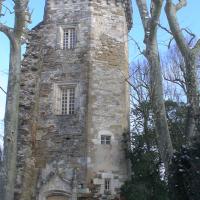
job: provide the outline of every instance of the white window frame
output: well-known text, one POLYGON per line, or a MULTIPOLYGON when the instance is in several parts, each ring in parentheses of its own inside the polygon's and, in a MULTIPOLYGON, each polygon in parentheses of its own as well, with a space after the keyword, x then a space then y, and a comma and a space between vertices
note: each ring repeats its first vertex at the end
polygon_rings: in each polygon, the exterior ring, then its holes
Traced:
POLYGON ((76 29, 73 27, 69 28, 63 28, 62 46, 63 50, 74 49, 76 45, 77 40, 77 36, 76 29))
POLYGON ((109 135, 101 135, 101 144, 110 145, 111 143, 111 136, 109 135))
POLYGON ((75 88, 60 87, 61 91, 61 114, 64 115, 70 115, 75 113, 75 88))
POLYGON ((76 96, 76 89, 75 85, 55 85, 54 88, 54 94, 55 102, 54 111, 56 115, 71 115, 75 114, 75 110, 76 96))

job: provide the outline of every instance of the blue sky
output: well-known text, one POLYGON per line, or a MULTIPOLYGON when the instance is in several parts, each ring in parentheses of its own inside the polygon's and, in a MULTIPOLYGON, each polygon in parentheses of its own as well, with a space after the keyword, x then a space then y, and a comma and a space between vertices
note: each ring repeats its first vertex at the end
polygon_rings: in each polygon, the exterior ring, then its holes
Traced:
MULTIPOLYGON (((199 12, 200 4, 199 0, 188 0, 188 6, 181 10, 178 15, 180 24, 184 28, 188 28, 200 38, 200 21, 199 23, 200 15, 200 10, 199 12)), ((7 74, 8 70, 9 52, 9 44, 8 40, 4 34, 0 33, 0 86, 6 89, 7 85, 7 74)), ((143 47, 143 31, 142 26, 136 5, 135 0, 131 0, 133 1, 133 20, 134 22, 133 27, 129 34, 136 40, 137 40, 141 47, 143 47)), ((42 20, 44 7, 44 0, 30 0, 30 10, 32 13, 32 23, 30 26, 30 28, 34 26, 42 20)), ((167 42, 169 39, 169 35, 165 32, 160 30, 158 34, 159 42, 159 47, 161 51, 165 51, 167 42)), ((135 61, 139 58, 137 56, 139 53, 135 45, 130 40, 129 45, 129 61, 135 61)), ((5 94, 0 91, 0 120, 3 120, 4 116, 5 98, 5 94)), ((12 15, 6 15, 6 18, 1 18, 1 22, 12 25, 12 15)), ((166 21, 164 11, 161 17, 161 24, 167 27, 167 23, 166 21)), ((7 4, 11 9, 13 6, 12 0, 6 0, 7 4)), ((0 123, 0 135, 2 132, 2 127, 0 123)))

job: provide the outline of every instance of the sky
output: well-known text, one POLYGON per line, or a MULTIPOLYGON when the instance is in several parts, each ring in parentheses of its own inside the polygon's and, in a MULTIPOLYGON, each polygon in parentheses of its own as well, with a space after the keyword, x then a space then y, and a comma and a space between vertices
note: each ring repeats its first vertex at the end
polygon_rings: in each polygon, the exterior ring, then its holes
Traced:
MULTIPOLYGON (((187 28, 191 30, 199 39, 200 36, 200 22, 199 24, 200 14, 199 10, 200 6, 200 0, 188 0, 188 5, 180 11, 178 13, 178 18, 182 28, 187 28)), ((9 42, 4 34, 0 33, 0 86, 6 90, 7 86, 8 65, 9 61, 9 42)), ((140 19, 135 1, 136 0, 132 0, 133 4, 133 27, 129 33, 130 36, 135 39, 142 48, 144 48, 143 41, 143 37, 144 37, 142 25, 140 19)), ((32 14, 32 22, 28 27, 31 28, 38 24, 42 20, 43 16, 44 4, 45 0, 30 0, 30 11, 32 14)), ((166 51, 166 46, 168 43, 170 37, 168 33, 163 31, 164 30, 159 30, 158 34, 159 42, 159 47, 162 52, 166 51)), ((3 132, 3 127, 2 123, 4 115, 6 96, 1 90, 0 92, 0 136, 3 132)), ((130 39, 129 44, 129 62, 133 62, 137 61, 139 53, 137 48, 134 43, 130 39)), ((13 15, 11 15, 6 11, 6 17, 0 19, 1 22, 12 26, 13 19, 13 15)), ((168 27, 165 15, 163 10, 161 17, 161 22, 160 22, 163 26, 168 27)), ((6 0, 8 7, 12 9, 13 5, 12 0, 6 0)), ((0 137, 0 145, 2 145, 0 137)), ((146 1, 149 2, 149 0, 146 1)))

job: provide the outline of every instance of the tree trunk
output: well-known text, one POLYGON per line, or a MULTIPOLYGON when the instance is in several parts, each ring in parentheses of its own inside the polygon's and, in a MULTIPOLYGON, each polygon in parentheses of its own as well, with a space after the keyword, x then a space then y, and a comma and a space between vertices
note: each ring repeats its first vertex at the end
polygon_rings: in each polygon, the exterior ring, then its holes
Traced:
POLYGON ((197 64, 196 63, 196 56, 192 53, 188 52, 188 55, 183 59, 185 59, 186 71, 186 87, 187 91, 188 107, 187 121, 185 130, 185 134, 190 138, 194 137, 199 131, 199 100, 198 83, 196 73, 197 73, 196 68, 197 64))
POLYGON ((14 197, 14 189, 16 177, 16 166, 17 146, 18 124, 18 120, 19 98, 19 89, 20 77, 21 55, 21 43, 20 39, 16 40, 15 39, 15 44, 10 46, 10 57, 9 76, 7 98, 6 106, 5 123, 5 127, 4 150, 4 169, 5 173, 4 178, 4 190, 3 194, 4 194, 3 200, 12 200, 14 197))
POLYGON ((198 90, 197 71, 196 69, 197 65, 197 57, 200 50, 200 39, 192 49, 188 44, 187 41, 184 36, 180 27, 177 18, 177 12, 185 6, 187 5, 187 1, 185 0, 179 0, 179 2, 175 4, 172 0, 166 0, 165 10, 170 28, 170 29, 179 49, 184 59, 185 65, 185 79, 187 94, 188 108, 187 121, 185 131, 186 135, 190 138, 191 138, 196 135, 199 131, 199 118, 199 94, 198 90))
POLYGON ((137 0, 137 3, 142 21, 145 34, 144 42, 146 46, 145 52, 144 54, 148 61, 150 67, 150 71, 151 101, 153 109, 156 130, 158 137, 158 146, 161 157, 166 169, 167 173, 169 166, 173 153, 173 148, 168 126, 167 122, 163 91, 162 78, 161 68, 157 40, 157 30, 158 22, 160 18, 161 9, 162 9, 163 0, 151 0, 151 6, 150 13, 148 12, 148 8, 146 0, 137 0))
MULTIPOLYGON (((4 172, 3 181, 3 190, 2 192, 3 200, 14 200, 14 190, 16 178, 16 166, 17 148, 18 126, 18 120, 19 98, 20 72, 21 66, 21 50, 22 36, 24 37, 27 32, 27 25, 30 21, 30 16, 29 12, 28 7, 29 0, 15 0, 14 3, 14 29, 0 22, 0 31, 6 34, 10 41, 10 46, 9 75, 7 95, 6 110, 5 118, 4 145, 4 153, 3 168, 4 172)), ((0 18, 2 15, 2 7, 4 0, 0 0, 0 18)), ((4 7, 8 10, 10 8, 4 7)))
POLYGON ((150 67, 150 75, 151 97, 151 102, 153 110, 156 131, 158 138, 158 145, 161 158, 165 166, 167 172, 173 153, 172 141, 171 140, 167 121, 165 105, 164 100, 163 90, 162 77, 160 61, 157 44, 156 35, 152 40, 147 43, 147 51, 146 56, 148 60, 150 67))

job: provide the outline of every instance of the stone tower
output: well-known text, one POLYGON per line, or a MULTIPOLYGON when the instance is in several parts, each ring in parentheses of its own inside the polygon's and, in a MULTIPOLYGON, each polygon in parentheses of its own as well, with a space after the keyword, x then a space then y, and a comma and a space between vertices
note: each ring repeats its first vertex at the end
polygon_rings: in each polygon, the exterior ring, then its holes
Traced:
POLYGON ((128 179, 128 162, 125 156, 123 140, 123 134, 128 128, 129 99, 128 92, 128 86, 125 80, 128 74, 128 61, 127 34, 131 27, 131 1, 125 0, 46 0, 44 20, 31 31, 26 53, 23 60, 20 90, 19 126, 16 187, 15 188, 15 200, 64 200, 87 199, 118 199, 121 185, 128 179))

